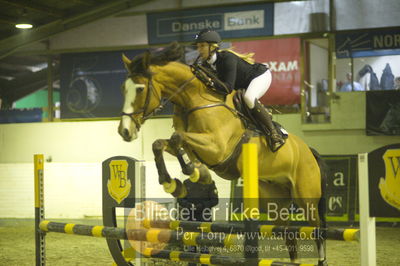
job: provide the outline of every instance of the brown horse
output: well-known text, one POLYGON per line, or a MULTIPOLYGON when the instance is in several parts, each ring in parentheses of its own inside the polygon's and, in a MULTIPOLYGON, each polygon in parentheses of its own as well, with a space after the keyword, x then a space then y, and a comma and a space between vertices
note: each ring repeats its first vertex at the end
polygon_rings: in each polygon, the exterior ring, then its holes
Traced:
MULTIPOLYGON (((171 179, 166 169, 163 157, 163 150, 177 156, 184 174, 190 175, 191 181, 210 182, 210 177, 207 168, 211 169, 224 179, 232 180, 241 176, 242 168, 241 147, 243 143, 257 143, 258 150, 260 206, 267 206, 268 200, 275 200, 281 208, 289 206, 292 201, 307 212, 307 217, 314 217, 308 221, 313 226, 321 226, 322 190, 321 173, 318 160, 309 147, 297 136, 290 133, 284 146, 276 152, 272 152, 269 148, 265 137, 246 129, 234 107, 232 94, 225 97, 209 89, 198 79, 194 76, 189 66, 176 61, 182 56, 182 49, 177 43, 173 43, 163 50, 153 53, 147 52, 131 60, 123 56, 123 60, 128 71, 129 75, 123 86, 123 92, 125 97, 122 116, 119 127, 119 134, 127 141, 134 140, 141 126, 162 104, 161 98, 165 98, 173 103, 174 107, 173 124, 175 132, 169 140, 161 139, 153 142, 153 150, 159 175, 159 181, 164 187, 165 191, 170 193, 177 197, 186 197, 186 190, 180 181, 171 179)), ((326 262, 322 240, 317 242, 319 253, 319 264, 326 262)), ((296 259, 297 253, 291 252, 291 260, 296 259)))

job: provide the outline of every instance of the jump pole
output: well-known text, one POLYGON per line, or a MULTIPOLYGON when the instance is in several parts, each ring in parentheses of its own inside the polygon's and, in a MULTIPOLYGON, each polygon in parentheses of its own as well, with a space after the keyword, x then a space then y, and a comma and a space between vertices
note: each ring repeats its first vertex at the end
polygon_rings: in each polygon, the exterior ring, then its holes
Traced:
POLYGON ((34 210, 35 208, 35 244, 36 262, 36 266, 40 266, 45 265, 45 237, 44 233, 39 230, 39 225, 44 218, 44 201, 43 180, 44 162, 44 158, 43 154, 35 154, 34 157, 34 185, 35 205, 34 210))
POLYGON ((242 161, 243 177, 244 182, 243 187, 243 195, 244 211, 245 227, 246 231, 244 244, 245 250, 244 254, 250 265, 258 265, 258 238, 254 237, 258 232, 259 206, 258 172, 258 156, 257 145, 254 143, 247 143, 243 145, 242 161))
POLYGON ((358 169, 359 177, 358 181, 359 185, 359 198, 360 220, 360 249, 361 247, 360 257, 361 265, 366 266, 376 266, 376 224, 375 217, 370 217, 369 206, 369 189, 368 160, 368 153, 362 153, 358 155, 358 169))
MULTIPOLYGON (((236 234, 245 232, 245 227, 243 223, 235 222, 236 223, 210 222, 186 221, 173 220, 175 221, 153 220, 144 219, 142 224, 146 229, 157 228, 175 230, 181 230, 189 232, 222 232, 228 234, 236 234)), ((352 228, 344 229, 340 228, 338 229, 303 226, 287 226, 267 225, 259 224, 258 227, 257 232, 266 236, 270 236, 284 232, 291 232, 306 233, 306 239, 314 239, 313 236, 319 235, 319 232, 326 232, 326 238, 330 240, 351 241, 359 241, 360 230, 352 228)))

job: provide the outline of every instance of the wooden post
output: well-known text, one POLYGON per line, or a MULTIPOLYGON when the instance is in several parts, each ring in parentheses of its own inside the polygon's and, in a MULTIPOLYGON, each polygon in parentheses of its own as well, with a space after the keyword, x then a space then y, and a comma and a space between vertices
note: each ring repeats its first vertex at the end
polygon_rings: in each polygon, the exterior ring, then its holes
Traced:
POLYGON ((369 210, 369 187, 368 183, 369 179, 368 172, 368 153, 358 154, 358 169, 359 197, 360 219, 360 240, 361 250, 360 257, 361 265, 366 266, 376 266, 376 238, 375 217, 370 217, 369 210))
POLYGON ((48 100, 48 109, 47 107, 48 113, 48 121, 50 122, 54 120, 54 113, 53 94, 53 58, 50 54, 48 57, 47 64, 48 65, 47 70, 47 80, 48 100))

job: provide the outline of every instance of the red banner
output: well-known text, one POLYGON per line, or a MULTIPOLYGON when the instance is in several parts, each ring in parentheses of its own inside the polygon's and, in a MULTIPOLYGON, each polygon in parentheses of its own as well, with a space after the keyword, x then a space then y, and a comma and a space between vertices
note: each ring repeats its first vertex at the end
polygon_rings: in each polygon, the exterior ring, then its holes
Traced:
POLYGON ((300 60, 300 38, 287 38, 285 39, 280 39, 262 40, 238 42, 232 42, 233 50, 234 50, 240 53, 245 53, 254 52, 256 62, 264 63, 268 65, 272 73, 272 83, 268 91, 261 99, 261 103, 268 105, 291 105, 300 103, 300 72, 299 68, 300 60))

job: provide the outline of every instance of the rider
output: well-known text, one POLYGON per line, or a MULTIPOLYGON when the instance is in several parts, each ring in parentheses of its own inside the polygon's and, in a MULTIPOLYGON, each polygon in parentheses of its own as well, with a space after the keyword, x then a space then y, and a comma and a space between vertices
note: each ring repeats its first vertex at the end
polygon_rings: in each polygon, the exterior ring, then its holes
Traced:
POLYGON ((195 43, 203 64, 215 72, 218 78, 223 84, 219 82, 214 83, 215 88, 223 92, 228 88, 229 92, 235 89, 245 88, 246 90, 244 97, 246 104, 252 111, 256 118, 263 124, 268 127, 271 134, 272 150, 276 151, 283 145, 284 140, 273 125, 271 116, 258 99, 266 93, 270 86, 272 78, 271 72, 265 65, 258 63, 254 63, 253 54, 242 55, 230 50, 219 50, 219 45, 221 41, 220 35, 214 30, 207 28, 199 32, 195 38, 195 43))

